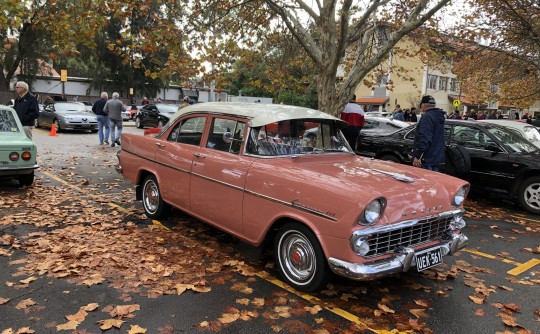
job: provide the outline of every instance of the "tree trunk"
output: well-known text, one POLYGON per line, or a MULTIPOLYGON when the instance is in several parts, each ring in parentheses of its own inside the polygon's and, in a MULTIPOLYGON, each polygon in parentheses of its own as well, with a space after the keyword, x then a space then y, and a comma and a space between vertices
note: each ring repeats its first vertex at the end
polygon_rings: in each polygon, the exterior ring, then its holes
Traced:
POLYGON ((317 81, 318 103, 318 109, 322 111, 337 117, 341 116, 340 115, 341 109, 338 103, 338 97, 336 91, 336 81, 335 74, 333 71, 326 69, 321 69, 317 81))

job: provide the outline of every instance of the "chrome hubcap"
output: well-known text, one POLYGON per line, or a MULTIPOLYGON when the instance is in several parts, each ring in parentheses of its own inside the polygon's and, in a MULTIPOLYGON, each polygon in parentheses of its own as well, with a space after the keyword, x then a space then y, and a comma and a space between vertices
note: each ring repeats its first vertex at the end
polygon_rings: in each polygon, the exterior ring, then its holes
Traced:
POLYGON ((159 203, 159 191, 156 183, 152 181, 148 181, 145 186, 143 194, 144 194, 144 205, 148 212, 153 213, 157 210, 159 203))
POLYGON ((312 277, 316 267, 314 250, 308 240, 303 235, 293 231, 288 235, 283 236, 280 255, 282 263, 287 272, 287 275, 292 275, 292 278, 296 281, 304 281, 308 280, 312 277))
POLYGON ((526 203, 531 207, 535 209, 540 209, 540 183, 531 183, 525 190, 524 195, 526 203))

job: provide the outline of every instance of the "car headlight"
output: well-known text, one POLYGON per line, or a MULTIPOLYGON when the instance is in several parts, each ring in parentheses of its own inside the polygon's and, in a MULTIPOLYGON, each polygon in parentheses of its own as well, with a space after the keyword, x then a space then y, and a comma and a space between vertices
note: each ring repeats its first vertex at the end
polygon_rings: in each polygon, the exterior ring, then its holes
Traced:
POLYGON ((71 117, 64 117, 64 120, 67 121, 71 121, 74 119, 71 117))
POLYGON ((469 188, 468 184, 464 186, 462 186, 456 193, 453 199, 452 205, 457 207, 462 205, 467 195, 469 188))
POLYGON ((359 255, 361 256, 365 256, 370 250, 370 246, 368 241, 366 237, 358 237, 354 236, 351 240, 351 246, 354 252, 359 255))
POLYGON ((386 200, 383 198, 377 198, 369 203, 365 208, 360 219, 358 223, 361 225, 369 226, 375 224, 379 220, 386 205, 386 200))

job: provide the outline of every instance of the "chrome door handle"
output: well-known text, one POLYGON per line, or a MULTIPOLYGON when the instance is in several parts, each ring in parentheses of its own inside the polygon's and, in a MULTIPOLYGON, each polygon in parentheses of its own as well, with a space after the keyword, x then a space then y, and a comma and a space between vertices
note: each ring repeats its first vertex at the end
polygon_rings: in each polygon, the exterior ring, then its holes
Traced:
POLYGON ((205 158, 205 155, 203 155, 197 152, 196 152, 192 154, 196 157, 202 158, 205 158))
POLYGON ((165 147, 165 145, 158 142, 154 144, 157 146, 160 147, 165 147))

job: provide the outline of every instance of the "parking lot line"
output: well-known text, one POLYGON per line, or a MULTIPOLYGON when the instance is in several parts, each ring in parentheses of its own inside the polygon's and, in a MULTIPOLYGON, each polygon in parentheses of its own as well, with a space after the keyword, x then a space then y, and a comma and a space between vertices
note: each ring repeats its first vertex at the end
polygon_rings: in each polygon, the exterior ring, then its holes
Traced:
POLYGON ((302 293, 294 289, 283 282, 277 279, 271 277, 263 273, 255 273, 258 277, 279 287, 291 293, 316 305, 320 306, 326 310, 335 314, 349 321, 362 326, 371 332, 379 334, 399 334, 412 333, 415 331, 398 331, 397 329, 389 330, 384 330, 370 328, 367 324, 361 321, 359 317, 344 310, 340 308, 336 308, 325 306, 324 302, 318 298, 312 295, 302 293))
POLYGON ((506 259, 502 259, 499 257, 495 256, 485 253, 472 249, 464 249, 463 251, 483 257, 501 261, 502 262, 510 264, 517 266, 516 267, 506 272, 509 274, 515 276, 519 275, 524 272, 532 268, 540 263, 539 259, 534 258, 524 263, 518 263, 518 262, 506 259))

